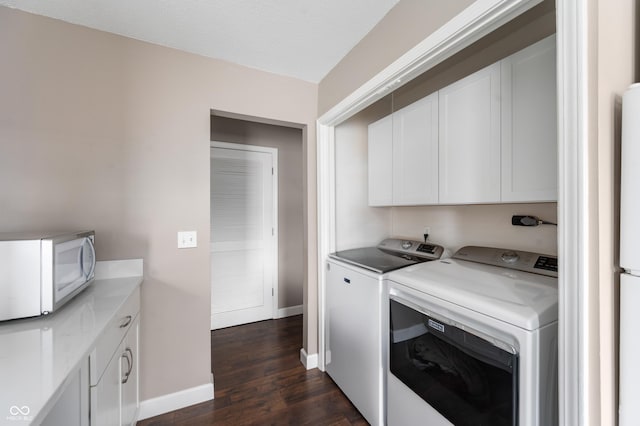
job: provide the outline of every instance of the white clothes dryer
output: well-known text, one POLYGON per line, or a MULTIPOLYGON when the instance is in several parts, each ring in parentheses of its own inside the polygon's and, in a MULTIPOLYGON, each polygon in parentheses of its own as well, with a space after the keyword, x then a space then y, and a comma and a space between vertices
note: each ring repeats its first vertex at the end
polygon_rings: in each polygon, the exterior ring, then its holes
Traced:
POLYGON ((408 267, 388 274, 390 331, 387 379, 387 419, 390 426, 415 424, 471 426, 488 425, 548 426, 558 424, 557 359, 557 337, 558 301, 556 257, 520 251, 481 247, 463 247, 452 258, 408 267))

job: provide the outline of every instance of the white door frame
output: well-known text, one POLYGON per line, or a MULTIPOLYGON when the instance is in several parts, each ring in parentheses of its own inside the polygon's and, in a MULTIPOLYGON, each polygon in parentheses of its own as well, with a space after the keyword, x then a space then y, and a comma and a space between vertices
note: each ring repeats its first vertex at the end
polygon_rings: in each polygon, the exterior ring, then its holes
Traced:
POLYGON ((278 246, 278 168, 278 149, 276 148, 232 143, 215 141, 210 141, 210 148, 222 148, 243 151, 248 151, 268 153, 272 155, 272 163, 273 171, 272 175, 273 183, 273 224, 274 234, 273 249, 274 255, 273 277, 273 289, 272 312, 272 317, 277 319, 278 313, 278 296, 279 292, 278 271, 279 264, 278 253, 279 255, 278 246))
MULTIPOLYGON (((559 283, 559 374, 560 424, 573 425, 588 424, 589 394, 594 390, 590 377, 588 353, 589 338, 589 287, 594 285, 589 276, 589 251, 593 246, 594 231, 589 229, 590 213, 586 203, 589 199, 588 172, 587 60, 588 23, 587 18, 588 2, 577 0, 557 0, 559 189, 558 212, 560 224, 558 228, 558 253, 560 262, 559 283)), ((542 1, 540 0, 478 0, 320 117, 317 122, 318 214, 318 332, 319 340, 318 367, 324 371, 325 330, 324 323, 325 295, 325 262, 327 255, 335 250, 335 182, 334 157, 335 149, 334 128, 339 124, 384 96, 542 1)))

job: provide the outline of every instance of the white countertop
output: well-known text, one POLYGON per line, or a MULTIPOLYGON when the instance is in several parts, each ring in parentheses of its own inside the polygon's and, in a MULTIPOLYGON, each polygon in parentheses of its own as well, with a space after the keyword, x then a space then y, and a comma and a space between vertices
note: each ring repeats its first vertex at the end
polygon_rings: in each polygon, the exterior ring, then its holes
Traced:
POLYGON ((127 299, 142 282, 142 259, 110 262, 97 262, 95 282, 58 311, 48 316, 0 323, 0 425, 22 425, 40 422, 55 402, 57 393, 64 388, 65 382, 86 360, 101 334, 127 299))

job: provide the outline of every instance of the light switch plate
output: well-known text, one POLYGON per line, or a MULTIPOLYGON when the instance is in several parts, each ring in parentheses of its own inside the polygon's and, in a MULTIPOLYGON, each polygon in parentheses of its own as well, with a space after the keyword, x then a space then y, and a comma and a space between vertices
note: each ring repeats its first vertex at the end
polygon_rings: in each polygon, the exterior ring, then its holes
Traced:
POLYGON ((197 247, 197 231, 178 231, 178 248, 193 248, 197 247))

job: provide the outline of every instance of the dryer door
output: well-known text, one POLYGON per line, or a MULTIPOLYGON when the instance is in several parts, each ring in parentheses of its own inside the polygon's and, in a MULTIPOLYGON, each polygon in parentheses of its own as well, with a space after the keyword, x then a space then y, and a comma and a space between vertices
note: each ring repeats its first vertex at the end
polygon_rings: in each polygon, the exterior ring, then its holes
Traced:
POLYGON ((418 311, 400 299, 392 296, 390 303, 390 373, 450 422, 458 426, 471 425, 518 425, 518 356, 462 329, 463 326, 443 318, 435 318, 418 311))

